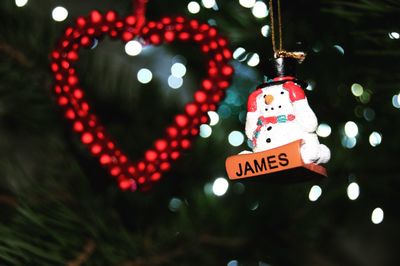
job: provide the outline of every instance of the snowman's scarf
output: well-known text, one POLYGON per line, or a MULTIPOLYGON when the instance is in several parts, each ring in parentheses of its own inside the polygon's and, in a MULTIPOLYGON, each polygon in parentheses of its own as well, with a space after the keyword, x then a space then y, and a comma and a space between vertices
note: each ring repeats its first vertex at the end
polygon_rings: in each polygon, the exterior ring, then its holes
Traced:
POLYGON ((257 140, 258 138, 262 127, 268 125, 268 124, 285 123, 288 121, 292 121, 295 119, 295 115, 291 114, 287 115, 283 115, 266 117, 260 116, 257 121, 257 127, 254 132, 253 135, 252 141, 253 147, 256 147, 257 145, 257 140))

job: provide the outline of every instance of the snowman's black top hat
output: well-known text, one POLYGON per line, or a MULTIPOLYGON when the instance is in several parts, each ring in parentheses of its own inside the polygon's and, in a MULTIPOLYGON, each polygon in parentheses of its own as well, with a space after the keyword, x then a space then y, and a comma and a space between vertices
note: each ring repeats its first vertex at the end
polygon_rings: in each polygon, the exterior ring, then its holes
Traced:
POLYGON ((298 63, 298 60, 294 58, 288 57, 277 57, 279 58, 274 58, 269 60, 269 68, 267 71, 267 75, 269 78, 290 77, 295 77, 296 75, 296 67, 298 63))
POLYGON ((296 67, 299 63, 298 59, 290 57, 278 57, 269 60, 269 66, 267 72, 268 78, 274 79, 260 85, 256 87, 259 89, 271 86, 282 84, 289 81, 293 81, 299 85, 304 89, 309 85, 305 82, 295 78, 296 74, 296 67), (278 79, 280 78, 285 78, 285 79, 278 79), (291 79, 287 79, 289 77, 291 79))

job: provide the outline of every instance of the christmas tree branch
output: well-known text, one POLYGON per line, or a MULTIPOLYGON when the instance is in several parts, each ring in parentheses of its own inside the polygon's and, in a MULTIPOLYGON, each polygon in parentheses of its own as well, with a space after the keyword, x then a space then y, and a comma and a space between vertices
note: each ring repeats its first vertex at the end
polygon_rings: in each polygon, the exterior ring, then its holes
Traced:
POLYGON ((90 257, 93 253, 96 247, 96 245, 94 241, 92 240, 88 240, 83 249, 81 253, 73 260, 66 263, 66 266, 79 266, 85 263, 90 257))
POLYGON ((1 42, 0 45, 0 52, 1 52, 5 54, 23 66, 28 67, 32 67, 33 65, 33 63, 20 51, 15 47, 3 42, 1 42))

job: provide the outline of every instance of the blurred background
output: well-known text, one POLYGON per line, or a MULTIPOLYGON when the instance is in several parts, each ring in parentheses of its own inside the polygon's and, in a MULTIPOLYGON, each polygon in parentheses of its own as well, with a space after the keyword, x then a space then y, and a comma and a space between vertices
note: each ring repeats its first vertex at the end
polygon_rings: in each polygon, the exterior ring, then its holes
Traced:
MULTIPOLYGON (((319 119, 318 134, 321 142, 330 147, 333 159, 326 165, 330 176, 323 180, 300 183, 273 184, 267 181, 227 181, 224 165, 226 158, 248 148, 244 132, 247 95, 266 79, 265 66, 272 54, 268 1, 243 0, 149 1, 146 15, 149 20, 165 16, 184 15, 213 25, 229 40, 233 56, 231 63, 235 70, 232 84, 216 112, 209 112, 210 122, 201 126, 199 136, 191 149, 186 151, 169 172, 147 192, 121 192, 115 182, 81 144, 64 118, 52 94, 52 76, 49 66, 51 52, 66 27, 74 23, 76 16, 86 16, 95 8, 103 13, 112 9, 122 16, 132 14, 131 1, 77 0, 8 0, 0 2, 0 265, 257 265, 262 266, 285 265, 398 265, 399 223, 399 152, 400 64, 400 3, 396 0, 331 0, 299 1, 282 0, 283 45, 286 50, 300 50, 307 53, 307 59, 298 67, 298 77, 309 84, 306 91, 310 104, 319 119)), ((140 41, 125 44, 105 38, 80 54, 81 59, 77 66, 81 83, 97 114, 123 150, 134 160, 139 159, 155 138, 162 136, 164 128, 192 97, 206 71, 205 61, 197 46, 182 44, 142 47, 140 41)))

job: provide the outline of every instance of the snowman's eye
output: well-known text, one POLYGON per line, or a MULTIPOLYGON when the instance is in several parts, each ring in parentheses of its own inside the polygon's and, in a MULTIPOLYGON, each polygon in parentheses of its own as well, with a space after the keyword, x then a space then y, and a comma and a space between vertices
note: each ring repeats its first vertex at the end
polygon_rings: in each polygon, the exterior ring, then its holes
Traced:
POLYGON ((281 108, 281 105, 277 106, 280 108, 281 108))
POLYGON ((284 91, 281 91, 281 94, 284 94, 284 91))
POLYGON ((268 108, 265 108, 265 111, 268 111, 268 108))

